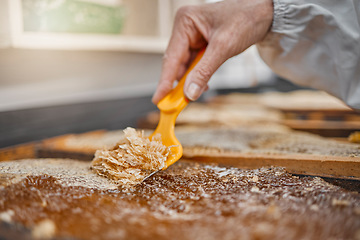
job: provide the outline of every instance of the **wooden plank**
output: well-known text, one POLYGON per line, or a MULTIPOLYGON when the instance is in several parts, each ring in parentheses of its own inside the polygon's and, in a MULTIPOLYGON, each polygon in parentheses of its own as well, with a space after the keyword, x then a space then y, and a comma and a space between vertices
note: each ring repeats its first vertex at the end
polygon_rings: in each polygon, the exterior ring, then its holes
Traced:
POLYGON ((68 158, 80 160, 90 161, 93 159, 95 151, 94 149, 83 147, 85 148, 72 148, 67 145, 66 142, 69 138, 73 136, 84 137, 92 137, 97 136, 101 137, 102 135, 106 133, 106 130, 97 130, 79 134, 70 134, 64 135, 54 138, 44 140, 39 148, 38 153, 38 158, 68 158))
POLYGON ((349 130, 354 130, 352 131, 360 130, 360 120, 359 122, 355 121, 332 121, 312 120, 306 120, 289 119, 285 120, 281 120, 283 124, 292 128, 299 129, 303 128, 310 129, 330 129, 349 130))
POLYGON ((38 158, 66 158, 80 160, 87 161, 91 161, 94 157, 94 152, 87 152, 71 151, 61 150, 46 148, 40 148, 38 151, 38 158))
POLYGON ((242 168, 252 169, 264 167, 284 167, 291 173, 296 174, 337 178, 360 180, 360 158, 356 157, 321 156, 318 155, 294 154, 289 155, 285 154, 250 154, 242 153, 244 154, 225 153, 217 154, 215 153, 210 156, 198 156, 194 155, 186 158, 192 160, 209 163, 215 162, 220 164, 242 168))
MULTIPOLYGON (((215 149, 204 147, 190 147, 184 146, 184 153, 183 158, 195 160, 203 162, 216 163, 244 168, 256 168, 276 166, 285 167, 290 173, 316 176, 320 176, 333 178, 354 179, 360 180, 360 157, 343 157, 327 155, 293 154, 246 153, 236 152, 219 151, 219 149, 215 149)), ((47 147, 41 147, 43 157, 63 157, 86 160, 92 160, 95 149, 72 149, 65 146, 64 142, 70 135, 49 141, 47 147)), ((105 133, 103 130, 81 134, 90 137, 96 135, 100 136, 105 133)))
MULTIPOLYGON (((188 159, 210 163, 218 163, 243 168, 255 169, 256 168, 276 166, 285 167, 290 173, 297 174, 335 178, 360 180, 360 157, 343 157, 326 155, 292 154, 247 153, 220 151, 218 149, 189 147, 185 146, 183 159, 188 159)), ((75 135, 68 134, 38 142, 29 143, 3 149, 0 149, 0 161, 4 161, 28 158, 67 158, 89 160, 93 159, 94 149, 75 149, 69 148, 64 144, 67 138, 75 135)), ((107 131, 101 130, 80 134, 74 134, 91 137, 96 136, 100 137, 107 131)))
MULTIPOLYGON (((94 152, 92 151, 71 151, 65 148, 64 147, 64 142, 68 137, 74 134, 67 134, 39 141, 22 144, 17 145, 0 149, 0 161, 7 161, 23 159, 30 158, 70 158, 82 160, 92 160, 94 152)), ((94 131, 88 132, 82 134, 82 135, 89 136, 100 135, 107 131, 104 130, 98 130, 94 131)))
POLYGON ((360 130, 360 121, 334 121, 312 120, 306 120, 290 119, 286 119, 281 121, 282 124, 291 128, 295 130, 299 130, 309 132, 320 135, 326 137, 345 137, 349 136, 352 132, 360 130))
POLYGON ((10 147, 8 147, 0 149, 0 161, 8 161, 21 159, 30 158, 37 158, 37 151, 39 147, 40 143, 38 142, 29 142, 31 143, 22 144, 10 147))
MULTIPOLYGON (((73 134, 68 134, 53 138, 47 139, 43 141, 42 140, 42 144, 41 148, 63 150, 67 151, 72 146, 67 146, 66 142, 69 138, 74 137, 89 137, 98 136, 100 137, 107 131, 103 130, 94 130, 96 131, 85 132, 87 133, 73 134)), ((80 152, 84 151, 84 149, 76 149, 80 152)))

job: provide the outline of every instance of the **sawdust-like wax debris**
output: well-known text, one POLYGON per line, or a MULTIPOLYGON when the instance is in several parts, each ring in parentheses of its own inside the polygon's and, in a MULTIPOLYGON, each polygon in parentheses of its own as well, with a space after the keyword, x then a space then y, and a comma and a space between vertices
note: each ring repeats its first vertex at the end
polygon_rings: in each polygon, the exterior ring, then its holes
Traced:
POLYGON ((91 168, 99 174, 112 180, 117 184, 126 185, 134 185, 143 181, 143 180, 149 173, 149 171, 156 171, 162 169, 165 165, 166 160, 171 151, 170 148, 162 144, 160 133, 156 135, 150 140, 144 135, 144 131, 137 131, 134 129, 129 127, 124 130, 125 138, 114 146, 112 149, 104 150, 97 150, 94 158, 91 164, 91 168))

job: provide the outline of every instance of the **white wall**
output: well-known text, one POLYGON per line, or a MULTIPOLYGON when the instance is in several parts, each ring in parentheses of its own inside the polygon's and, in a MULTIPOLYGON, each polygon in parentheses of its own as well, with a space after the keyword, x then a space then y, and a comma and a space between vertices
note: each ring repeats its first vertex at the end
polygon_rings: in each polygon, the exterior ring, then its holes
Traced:
MULTIPOLYGON (((68 48, 68 50, 55 50, 50 47, 43 49, 44 44, 52 45, 50 40, 35 37, 31 39, 37 43, 32 46, 24 37, 23 46, 10 47, 15 40, 11 41, 10 36, 11 29, 9 1, 19 1, 17 0, 0 0, 0 112, 5 111, 75 103, 125 98, 135 96, 151 96, 155 89, 160 75, 162 58, 162 51, 155 51, 151 48, 165 48, 164 36, 170 34, 171 20, 159 26, 159 36, 154 38, 148 48, 148 53, 132 52, 127 52, 122 49, 105 48, 109 50, 98 51, 91 48, 84 48, 90 50, 78 50, 79 48, 68 48)), ((253 46, 244 54, 228 61, 214 76, 210 84, 210 88, 235 88, 252 86, 259 82, 267 81, 272 74, 259 58, 253 46)), ((125 35, 151 35, 156 32, 155 22, 162 19, 162 15, 169 8, 169 19, 173 18, 176 9, 184 4, 198 4, 204 0, 154 0, 148 1, 146 7, 141 0, 122 0, 126 3, 130 3, 129 13, 133 18, 128 20, 129 25, 124 30, 125 35), (155 16, 147 16, 148 21, 153 28, 148 27, 141 23, 139 16, 145 16, 145 10, 149 10, 148 14, 155 12, 155 16), (157 8, 150 8, 155 2, 162 3, 163 1, 169 3, 165 6, 160 4, 157 8), (145 28, 135 27, 139 25, 145 28), (142 11, 137 11, 138 7, 142 11)), ((81 46, 95 38, 86 36, 81 39, 81 46)), ((61 43, 64 39, 55 35, 51 39, 61 43)), ((147 45, 148 38, 140 38, 140 44, 147 45)), ((115 37, 111 39, 112 44, 122 40, 115 37)), ((100 44, 108 46, 108 42, 100 40, 100 44)), ((141 50, 143 45, 135 45, 141 50)), ((124 40, 130 42, 134 40, 124 40)))
POLYGON ((2 49, 0 52, 0 111, 12 110, 73 103, 125 98, 135 96, 151 96, 155 89, 160 75, 162 56, 161 54, 154 54, 96 51, 73 51, 39 50, 11 49, 2 49))
POLYGON ((10 46, 10 24, 9 19, 8 2, 7 0, 3 0, 1 1, 0 2, 0 48, 4 48, 10 46))

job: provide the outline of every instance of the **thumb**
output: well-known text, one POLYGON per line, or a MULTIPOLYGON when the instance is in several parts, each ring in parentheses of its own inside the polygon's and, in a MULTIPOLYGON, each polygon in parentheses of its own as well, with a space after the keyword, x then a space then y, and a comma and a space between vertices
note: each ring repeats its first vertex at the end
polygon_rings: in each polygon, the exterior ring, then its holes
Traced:
POLYGON ((184 94, 189 100, 194 101, 198 99, 204 91, 206 91, 208 87, 208 82, 217 69, 227 60, 220 57, 216 53, 216 49, 212 48, 209 44, 203 56, 199 62, 194 68, 188 75, 185 82, 184 89, 184 94))

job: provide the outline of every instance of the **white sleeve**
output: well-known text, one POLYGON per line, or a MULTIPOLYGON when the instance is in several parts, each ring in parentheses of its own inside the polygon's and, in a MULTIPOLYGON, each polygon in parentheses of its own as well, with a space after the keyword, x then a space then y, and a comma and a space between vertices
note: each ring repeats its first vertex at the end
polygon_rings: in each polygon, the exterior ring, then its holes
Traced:
POLYGON ((260 54, 263 59, 272 69, 275 73, 292 81, 298 84, 324 90, 341 99, 351 107, 355 109, 360 109, 360 0, 274 0, 274 15, 272 29, 261 43, 257 44, 260 54))

